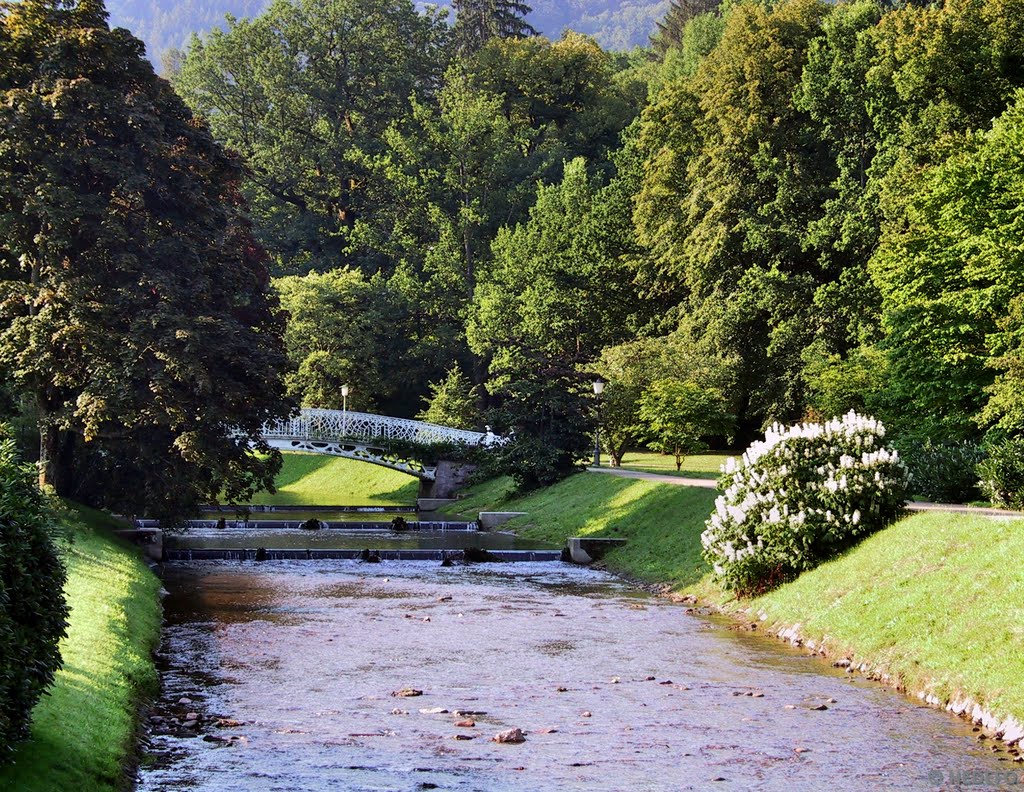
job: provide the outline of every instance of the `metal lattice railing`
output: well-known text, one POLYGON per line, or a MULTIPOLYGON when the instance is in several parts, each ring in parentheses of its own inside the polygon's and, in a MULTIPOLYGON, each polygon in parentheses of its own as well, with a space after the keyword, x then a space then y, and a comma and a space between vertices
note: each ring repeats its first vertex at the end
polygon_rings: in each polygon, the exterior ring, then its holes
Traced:
POLYGON ((297 417, 265 425, 263 435, 266 439, 298 439, 312 441, 336 442, 347 439, 365 441, 369 440, 392 439, 427 445, 438 443, 455 443, 463 445, 482 445, 487 446, 500 443, 500 439, 490 432, 482 433, 451 428, 419 421, 358 412, 308 408, 303 408, 297 417))

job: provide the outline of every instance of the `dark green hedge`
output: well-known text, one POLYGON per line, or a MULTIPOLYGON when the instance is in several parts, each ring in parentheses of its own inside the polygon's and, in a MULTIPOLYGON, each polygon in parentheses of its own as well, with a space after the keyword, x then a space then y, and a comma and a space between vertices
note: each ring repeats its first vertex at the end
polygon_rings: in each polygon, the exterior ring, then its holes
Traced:
POLYGON ((20 463, 14 444, 4 427, 0 427, 0 763, 8 758, 15 744, 28 735, 31 711, 61 665, 58 645, 66 630, 68 612, 63 593, 66 574, 51 537, 52 512, 35 483, 35 472, 31 467, 20 463))

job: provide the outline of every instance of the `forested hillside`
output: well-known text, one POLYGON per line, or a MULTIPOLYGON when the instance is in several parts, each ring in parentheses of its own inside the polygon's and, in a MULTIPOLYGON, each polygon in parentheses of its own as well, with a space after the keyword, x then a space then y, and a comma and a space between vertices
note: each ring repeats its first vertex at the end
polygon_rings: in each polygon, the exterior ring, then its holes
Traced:
MULTIPOLYGON (((223 27, 225 15, 229 14, 237 18, 256 16, 269 5, 269 0, 111 0, 108 4, 112 26, 125 26, 146 43, 148 56, 161 69, 165 52, 171 49, 185 49, 192 33, 203 33, 216 27, 223 27)), ((535 0, 527 19, 539 32, 550 38, 559 38, 564 30, 570 29, 594 36, 604 48, 618 50, 647 45, 649 36, 656 28, 656 21, 664 16, 669 4, 667 0, 535 0)), ((441 8, 450 9, 450 3, 436 3, 441 8)), ((429 5, 421 2, 416 4, 422 8, 429 5)))

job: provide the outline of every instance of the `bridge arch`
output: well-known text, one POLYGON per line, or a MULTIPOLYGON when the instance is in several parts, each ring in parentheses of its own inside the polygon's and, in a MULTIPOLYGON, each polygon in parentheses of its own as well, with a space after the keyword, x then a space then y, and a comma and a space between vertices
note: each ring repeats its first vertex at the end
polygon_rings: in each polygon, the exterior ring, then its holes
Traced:
POLYGON ((425 482, 435 482, 438 466, 424 463, 412 452, 398 454, 390 451, 388 441, 399 440, 408 448, 409 444, 426 446, 441 443, 487 447, 501 444, 501 439, 489 432, 483 433, 464 430, 414 420, 357 412, 304 407, 297 416, 265 425, 262 437, 272 447, 282 450, 301 451, 350 458, 405 472, 425 482))

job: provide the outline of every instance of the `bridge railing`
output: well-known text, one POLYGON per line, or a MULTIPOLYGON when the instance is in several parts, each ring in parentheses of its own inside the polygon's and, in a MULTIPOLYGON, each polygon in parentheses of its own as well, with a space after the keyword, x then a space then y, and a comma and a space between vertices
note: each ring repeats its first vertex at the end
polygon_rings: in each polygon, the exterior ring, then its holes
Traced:
POLYGON ((346 439, 360 440, 391 439, 423 444, 454 443, 465 445, 491 445, 500 444, 501 440, 490 432, 483 433, 451 428, 414 420, 358 412, 308 408, 304 408, 293 418, 268 424, 264 428, 263 437, 268 438, 300 438, 310 440, 336 441, 346 439))

